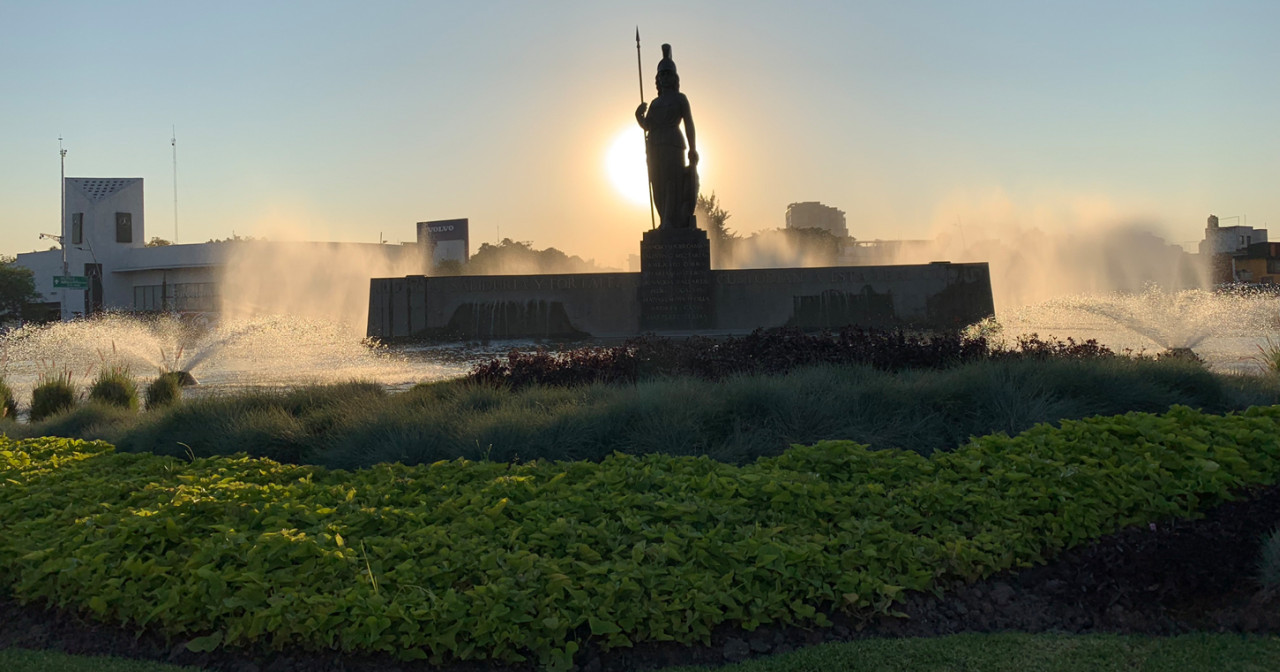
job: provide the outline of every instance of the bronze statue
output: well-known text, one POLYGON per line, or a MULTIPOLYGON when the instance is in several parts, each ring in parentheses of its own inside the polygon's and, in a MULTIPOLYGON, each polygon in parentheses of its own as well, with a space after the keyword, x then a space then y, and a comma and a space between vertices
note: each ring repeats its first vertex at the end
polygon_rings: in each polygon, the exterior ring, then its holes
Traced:
POLYGON ((687 97, 679 91, 679 79, 669 44, 662 44, 663 57, 657 66, 656 83, 658 94, 650 106, 642 101, 635 113, 637 122, 646 132, 646 148, 649 178, 653 200, 660 218, 659 228, 689 228, 695 226, 693 215, 699 187, 696 167, 699 159, 696 149, 695 129, 687 97), (682 121, 684 126, 684 133, 679 129, 682 121), (688 165, 686 166, 686 135, 688 165))

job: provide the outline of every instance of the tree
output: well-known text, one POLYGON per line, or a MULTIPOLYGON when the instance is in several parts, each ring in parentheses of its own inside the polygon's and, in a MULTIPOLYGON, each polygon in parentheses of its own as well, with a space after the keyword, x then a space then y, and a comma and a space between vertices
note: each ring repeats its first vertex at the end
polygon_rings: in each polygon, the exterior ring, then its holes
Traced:
POLYGON ((820 228, 794 228, 779 230, 791 239, 795 249, 799 250, 809 261, 810 265, 834 265, 838 259, 840 239, 828 230, 820 228))
POLYGON ((463 263, 455 259, 446 259, 438 263, 433 270, 433 275, 438 276, 460 276, 463 272, 463 263))
POLYGON ((233 232, 232 236, 224 239, 208 239, 208 243, 234 242, 251 241, 265 241, 268 239, 264 236, 259 237, 257 236, 249 235, 241 236, 233 232))
POLYGON ((496 245, 484 243, 466 263, 462 271, 470 275, 521 274, 546 274, 598 272, 602 270, 591 260, 584 260, 577 256, 570 256, 553 247, 542 250, 535 250, 529 241, 516 241, 506 238, 496 245))
POLYGON ((722 208, 714 191, 708 196, 700 193, 697 200, 697 209, 704 213, 705 221, 701 227, 708 232, 711 248, 713 267, 724 268, 732 266, 733 242, 739 239, 738 235, 727 228, 726 223, 731 216, 728 211, 722 208))
POLYGON ((35 289, 34 275, 33 270, 16 265, 14 257, 0 257, 0 319, 8 320, 18 318, 23 314, 23 310, 27 304, 38 301, 40 296, 35 289))
POLYGON ((750 267, 767 268, 832 266, 837 264, 839 256, 840 239, 827 230, 818 228, 777 228, 754 233, 749 237, 738 242, 735 251, 750 267))
POLYGON ((174 244, 172 242, 161 238, 157 236, 151 238, 151 240, 146 243, 144 247, 152 247, 169 246, 174 244))
POLYGON ((705 228, 714 240, 717 239, 721 241, 738 238, 739 236, 727 228, 726 223, 731 216, 726 210, 722 208, 714 191, 708 196, 700 193, 697 200, 697 208, 706 213, 707 220, 705 228))

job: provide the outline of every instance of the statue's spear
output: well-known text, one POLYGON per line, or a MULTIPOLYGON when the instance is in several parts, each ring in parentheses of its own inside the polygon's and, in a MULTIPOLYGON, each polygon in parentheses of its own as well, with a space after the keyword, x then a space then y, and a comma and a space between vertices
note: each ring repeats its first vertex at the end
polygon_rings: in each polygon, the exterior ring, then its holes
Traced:
MULTIPOLYGON (((645 128, 646 174, 646 179, 649 189, 651 216, 651 229, 656 227, 654 210, 655 210, 654 204, 653 187, 648 174, 648 130, 645 128)), ((637 64, 641 104, 645 103, 644 96, 644 84, 640 43, 640 38, 637 25, 636 30, 637 64)))
POLYGON ((643 74, 641 56, 640 38, 637 25, 636 30, 637 62, 637 68, 639 81, 640 97, 642 103, 644 103, 644 89, 643 74))

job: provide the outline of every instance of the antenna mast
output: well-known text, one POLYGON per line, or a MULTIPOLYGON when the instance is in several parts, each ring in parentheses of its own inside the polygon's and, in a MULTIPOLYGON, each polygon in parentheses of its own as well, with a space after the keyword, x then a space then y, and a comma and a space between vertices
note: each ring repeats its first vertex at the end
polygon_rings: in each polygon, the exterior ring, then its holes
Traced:
MULTIPOLYGON (((62 276, 68 276, 68 270, 67 242, 68 238, 67 224, 65 214, 66 197, 65 190, 65 158, 67 154, 67 150, 62 146, 63 139, 60 134, 59 139, 60 163, 61 163, 60 174, 61 179, 60 183, 61 193, 60 218, 61 216, 60 229, 61 237, 60 241, 62 257, 62 276)), ((65 300, 63 304, 65 307, 65 300)))
POLYGON ((178 244, 178 193, 177 170, 176 133, 176 126, 172 126, 171 142, 173 159, 173 178, 174 200, 174 243, 178 244))

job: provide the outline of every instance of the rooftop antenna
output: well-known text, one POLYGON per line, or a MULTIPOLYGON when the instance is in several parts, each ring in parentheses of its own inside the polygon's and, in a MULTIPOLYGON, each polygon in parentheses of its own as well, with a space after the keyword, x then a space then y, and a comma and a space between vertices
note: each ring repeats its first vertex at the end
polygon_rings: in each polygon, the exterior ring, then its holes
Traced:
POLYGON ((173 159, 173 178, 174 200, 174 244, 178 243, 178 192, 177 169, 176 132, 176 126, 171 126, 172 133, 171 138, 172 153, 173 159))
POLYGON ((63 138, 60 134, 59 139, 60 162, 61 164, 60 172, 61 182, 61 198, 60 215, 61 219, 60 226, 61 237, 59 241, 61 245, 62 267, 62 274, 64 277, 68 275, 68 260, 66 244, 67 240, 65 209, 66 201, 65 178, 65 158, 67 154, 67 150, 63 147, 63 138))

